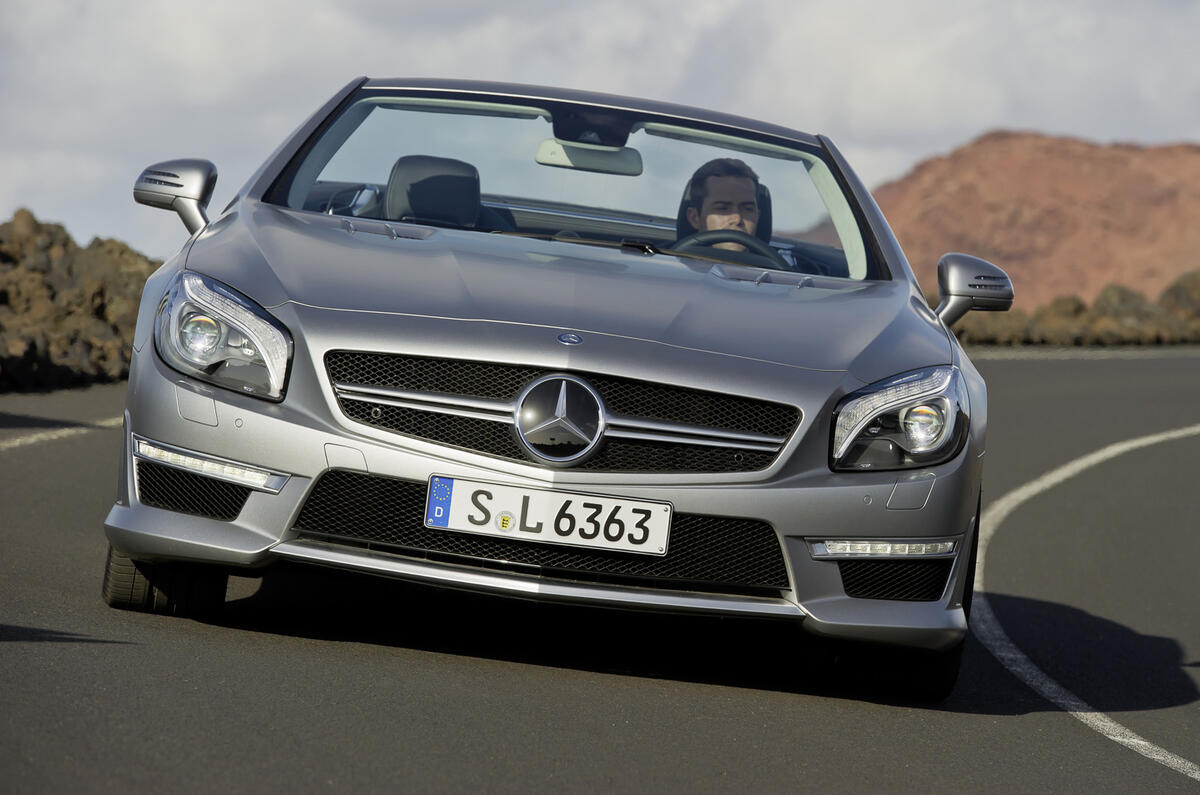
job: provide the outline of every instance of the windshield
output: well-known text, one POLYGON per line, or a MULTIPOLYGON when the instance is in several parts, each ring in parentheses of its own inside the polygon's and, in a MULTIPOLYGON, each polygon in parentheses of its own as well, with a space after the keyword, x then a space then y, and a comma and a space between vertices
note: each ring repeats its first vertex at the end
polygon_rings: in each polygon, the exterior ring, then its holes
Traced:
POLYGON ((819 149, 798 143, 758 140, 688 120, 561 102, 513 104, 470 98, 440 98, 362 91, 284 173, 266 200, 298 210, 477 231, 545 237, 591 245, 636 245, 651 253, 693 256, 769 268, 855 279, 879 278, 853 210, 819 149))

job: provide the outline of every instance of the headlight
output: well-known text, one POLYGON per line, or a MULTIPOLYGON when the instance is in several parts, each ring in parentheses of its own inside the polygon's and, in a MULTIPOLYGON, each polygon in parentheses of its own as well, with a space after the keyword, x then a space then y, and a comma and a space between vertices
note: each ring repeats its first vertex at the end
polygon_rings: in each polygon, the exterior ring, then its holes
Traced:
POLYGON ((292 340, 288 331, 259 305, 231 288, 205 276, 185 271, 176 276, 159 310, 155 325, 155 344, 159 355, 169 366, 192 377, 223 387, 270 400, 282 400, 292 354, 292 340))
POLYGON ((968 427, 968 403, 961 373, 952 366, 940 366, 906 373, 869 386, 846 397, 836 409, 831 455, 832 469, 852 471, 902 469, 935 465, 950 459, 961 450, 968 427))

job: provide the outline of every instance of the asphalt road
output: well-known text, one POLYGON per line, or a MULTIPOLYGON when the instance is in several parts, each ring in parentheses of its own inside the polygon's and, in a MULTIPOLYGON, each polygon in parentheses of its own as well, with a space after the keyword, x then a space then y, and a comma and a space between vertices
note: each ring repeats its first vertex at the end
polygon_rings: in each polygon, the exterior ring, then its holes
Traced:
MULTIPOLYGON (((261 580, 232 579, 225 617, 213 624, 111 610, 98 597, 105 550, 101 522, 114 496, 119 430, 89 425, 119 415, 124 386, 0 398, 0 792, 99 791, 523 790, 1194 791, 1200 783, 1112 742, 1030 690, 972 637, 957 692, 937 708, 908 702, 871 658, 810 643, 786 624, 632 614, 482 598, 295 567, 261 580)), ((1101 712, 1168 752, 1200 763, 1200 607, 1193 578, 1200 555, 1199 435, 1116 457, 1027 501, 1000 526, 985 560, 988 597, 1005 631, 1037 667, 1101 712)), ((1193 349, 1150 358, 977 361, 990 386, 991 422, 984 502, 992 501, 1060 464, 1119 440, 1200 423, 1200 358, 1193 349)))

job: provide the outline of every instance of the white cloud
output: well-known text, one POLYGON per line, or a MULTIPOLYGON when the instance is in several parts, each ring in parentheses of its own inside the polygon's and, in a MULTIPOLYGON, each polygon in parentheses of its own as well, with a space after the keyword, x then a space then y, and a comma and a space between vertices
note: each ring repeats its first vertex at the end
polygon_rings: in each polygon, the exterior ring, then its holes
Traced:
POLYGON ((1140 3, 935 0, 889 4, 844 0, 665 3, 652 0, 602 0, 584 5, 538 0, 500 4, 483 0, 436 4, 371 0, 337 3, 211 1, 199 7, 167 2, 10 0, 0 26, 0 219, 24 205, 46 219, 62 221, 83 244, 94 235, 119 237, 154 256, 168 256, 183 240, 183 227, 171 215, 133 205, 130 187, 140 168, 155 160, 187 156, 208 157, 222 172, 213 204, 220 207, 283 137, 354 75, 471 77, 601 90, 712 107, 833 136, 871 186, 900 175, 922 157, 947 150, 997 126, 1150 143, 1200 138, 1200 70, 1195 69, 1189 39, 1200 26, 1200 5, 1163 0, 1140 3))

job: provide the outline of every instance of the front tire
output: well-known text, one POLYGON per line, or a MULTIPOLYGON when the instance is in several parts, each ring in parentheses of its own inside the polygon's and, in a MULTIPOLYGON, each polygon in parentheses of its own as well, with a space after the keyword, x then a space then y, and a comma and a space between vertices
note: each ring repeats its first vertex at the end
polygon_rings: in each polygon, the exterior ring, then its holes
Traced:
MULTIPOLYGON (((965 638, 950 650, 933 653, 917 653, 908 660, 908 671, 912 677, 914 693, 921 701, 942 702, 952 693, 958 678, 966 642, 965 638)), ((961 602, 965 617, 969 622, 972 606, 979 539, 981 500, 980 493, 971 539, 971 548, 967 560, 967 568, 961 602)))
POLYGON ((218 615, 224 604, 228 580, 228 574, 214 567, 181 563, 154 563, 135 561, 113 549, 110 544, 102 587, 102 597, 106 603, 114 608, 184 617, 207 618, 218 615))

